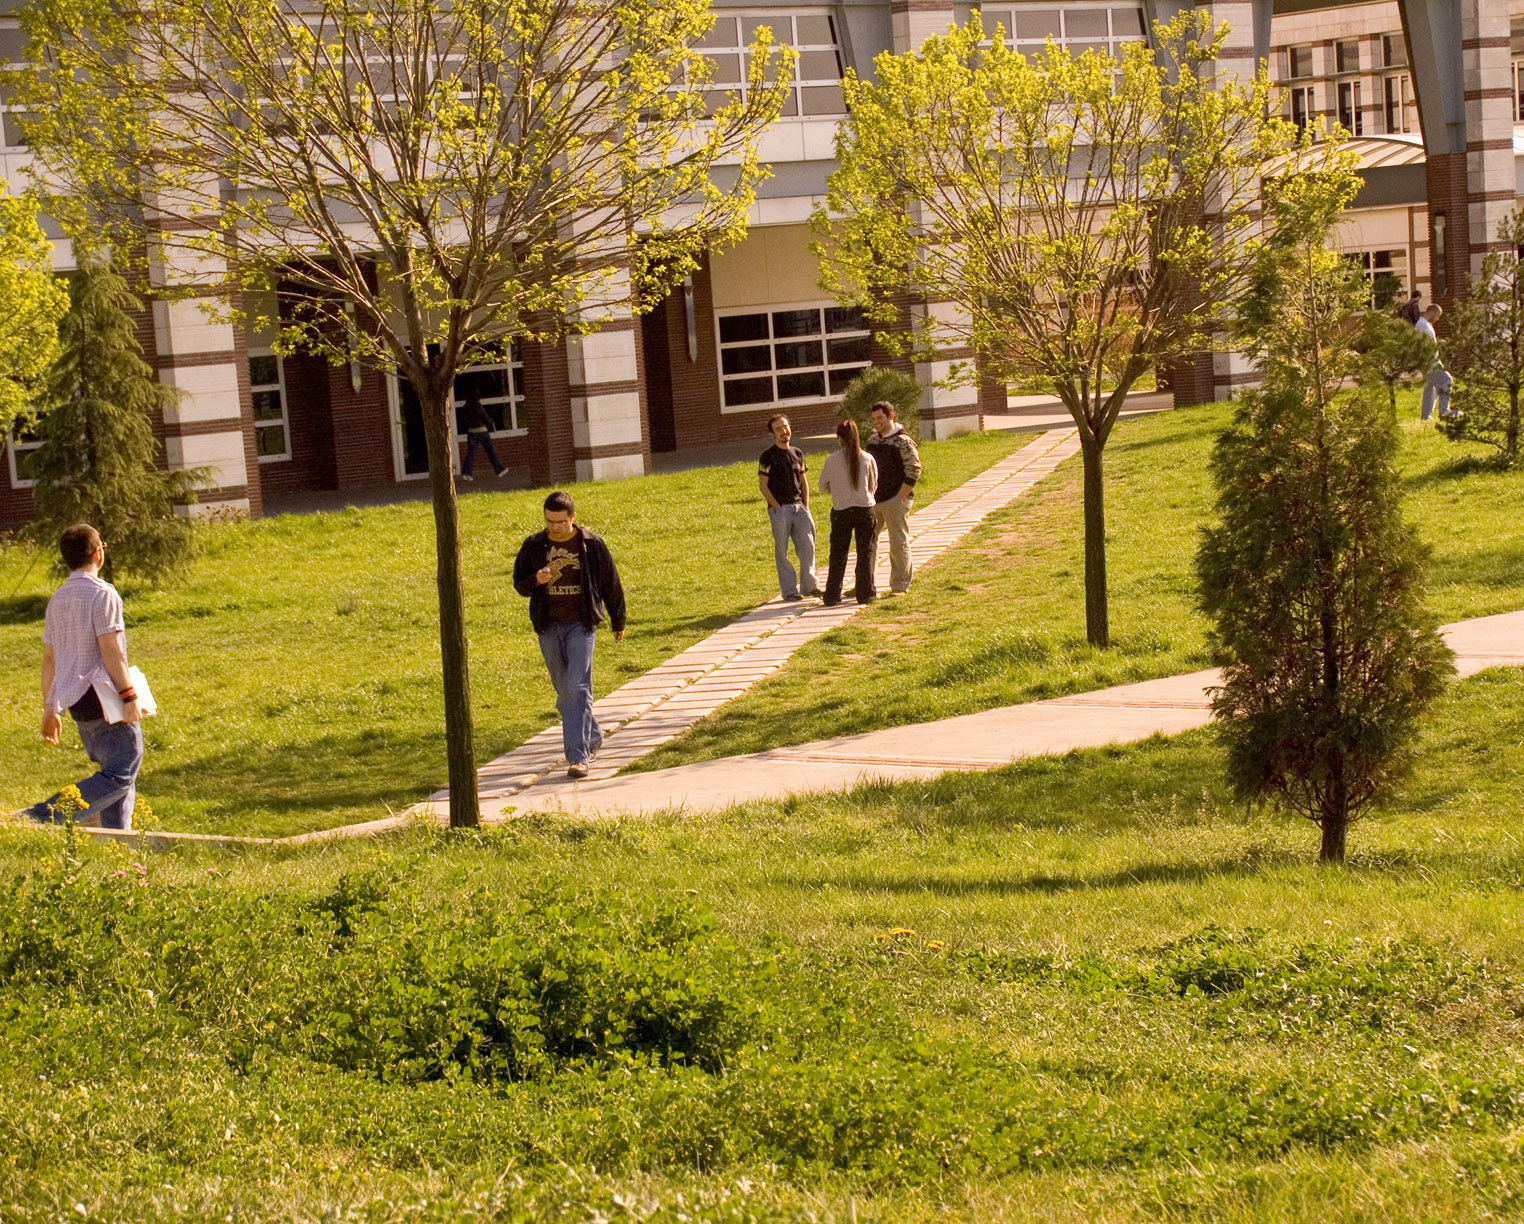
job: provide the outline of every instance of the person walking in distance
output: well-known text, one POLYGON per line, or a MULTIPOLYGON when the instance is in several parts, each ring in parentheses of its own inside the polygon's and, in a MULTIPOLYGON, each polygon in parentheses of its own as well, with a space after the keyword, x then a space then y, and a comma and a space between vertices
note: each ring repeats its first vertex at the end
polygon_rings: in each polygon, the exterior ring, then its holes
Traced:
POLYGON ((914 487, 922 472, 917 446, 896 419, 896 409, 887 401, 877 401, 869 409, 873 433, 866 444, 866 450, 873 458, 879 471, 874 512, 877 529, 888 534, 890 555, 890 588, 892 593, 908 592, 913 574, 913 560, 910 548, 908 522, 914 495, 914 487))
POLYGON ((809 506, 809 487, 806 477, 807 469, 802 451, 791 445, 791 425, 787 417, 780 414, 772 416, 767 424, 775 442, 760 456, 758 484, 767 505, 774 545, 776 567, 782 599, 793 602, 820 594, 814 573, 815 555, 815 527, 809 506), (798 575, 787 554, 792 539, 799 564, 798 575))
POLYGON ((1443 312, 1438 303, 1432 303, 1417 322, 1416 327, 1420 334, 1427 336, 1436 346, 1433 364, 1424 382, 1421 403, 1421 420, 1428 421, 1437 403, 1439 417, 1447 418, 1452 415, 1449 405, 1453 379, 1444 366, 1438 354, 1438 340, 1434 325, 1443 312))
POLYGON ((500 478, 504 476, 506 468, 497 455, 492 439, 493 422, 482 403, 479 392, 469 391, 460 410, 460 420, 465 427, 467 438, 467 450, 462 464, 461 477, 462 481, 472 481, 475 455, 478 449, 483 451, 492 465, 496 477, 500 478))
MULTIPOLYGON (((95 528, 83 523, 67 527, 60 538, 60 552, 71 573, 49 600, 45 614, 41 683, 43 698, 42 737, 48 744, 58 744, 65 710, 73 719, 82 743, 98 771, 77 783, 90 823, 109 829, 131 830, 136 781, 144 756, 138 696, 129 677, 122 601, 116 589, 98 576, 106 548, 95 528), (118 694, 123 707, 120 721, 109 723, 95 686, 107 685, 118 694)), ((58 793, 24 810, 22 814, 43 823, 57 821, 58 793)))
POLYGON ((1408 301, 1397 310, 1398 317, 1416 327, 1423 316, 1423 308, 1421 304, 1422 294, 1421 290, 1413 290, 1408 301))
POLYGON ((823 601, 828 607, 840 604, 848 549, 856 539, 856 601, 862 605, 875 599, 874 573, 876 526, 872 508, 878 480, 877 465, 872 456, 861 449, 856 421, 844 420, 836 428, 839 450, 828 457, 821 469, 818 489, 831 497, 828 575, 823 601))
POLYGON ((593 711, 592 668, 596 631, 606 615, 616 641, 623 640, 626 624, 625 596, 615 562, 603 538, 575 523, 575 503, 570 493, 555 491, 544 500, 544 530, 525 539, 514 563, 514 587, 529 600, 529 613, 556 695, 569 778, 585 778, 604 737, 593 711))

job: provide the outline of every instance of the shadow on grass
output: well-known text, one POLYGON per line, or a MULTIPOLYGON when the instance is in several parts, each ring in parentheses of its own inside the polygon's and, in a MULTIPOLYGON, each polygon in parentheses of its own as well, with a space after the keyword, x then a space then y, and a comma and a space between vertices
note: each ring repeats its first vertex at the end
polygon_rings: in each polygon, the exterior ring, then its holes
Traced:
POLYGON ((0 598, 0 624, 28 624, 42 621, 45 613, 48 597, 43 595, 26 595, 0 598))
POLYGON ((966 878, 928 874, 900 878, 830 875, 811 877, 779 877, 770 881, 775 887, 806 892, 825 890, 895 894, 931 894, 945 897, 1051 895, 1082 891, 1112 890, 1152 884, 1200 884, 1216 879, 1239 878, 1260 875, 1266 867, 1304 862, 1315 866, 1315 854, 1310 852, 1305 860, 1291 854, 1275 854, 1262 859, 1222 858, 1212 862, 1139 864, 1126 870, 1099 876, 1065 875, 1036 875, 1023 878, 972 877, 966 878))
POLYGON ((1466 456, 1407 478, 1406 483, 1410 489, 1420 489, 1428 486, 1444 484, 1480 474, 1505 474, 1509 469, 1495 456, 1466 456))

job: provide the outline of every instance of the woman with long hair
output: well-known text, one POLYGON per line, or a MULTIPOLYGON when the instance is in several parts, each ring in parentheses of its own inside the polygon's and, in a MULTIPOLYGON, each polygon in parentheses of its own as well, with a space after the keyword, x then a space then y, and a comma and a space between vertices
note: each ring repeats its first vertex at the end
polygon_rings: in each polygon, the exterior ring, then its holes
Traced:
POLYGON ((875 459, 861 447, 858 425, 849 419, 841 422, 836 431, 840 448, 824 462, 819 479, 819 490, 831 497, 829 564, 823 603, 828 606, 840 604, 848 550, 855 538, 856 558, 856 601, 864 605, 875 598, 874 573, 876 527, 873 512, 878 473, 875 459))

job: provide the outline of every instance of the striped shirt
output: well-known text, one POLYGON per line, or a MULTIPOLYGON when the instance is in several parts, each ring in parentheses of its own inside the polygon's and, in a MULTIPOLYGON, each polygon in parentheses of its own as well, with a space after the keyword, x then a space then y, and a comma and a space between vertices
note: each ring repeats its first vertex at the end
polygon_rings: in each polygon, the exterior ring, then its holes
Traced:
POLYGON ((83 570, 75 570, 53 596, 47 604, 43 640, 53 651, 54 673, 52 686, 45 698, 45 710, 60 716, 83 696, 98 679, 116 687, 104 666, 97 638, 112 632, 120 634, 125 656, 125 629, 121 599, 112 585, 83 570))

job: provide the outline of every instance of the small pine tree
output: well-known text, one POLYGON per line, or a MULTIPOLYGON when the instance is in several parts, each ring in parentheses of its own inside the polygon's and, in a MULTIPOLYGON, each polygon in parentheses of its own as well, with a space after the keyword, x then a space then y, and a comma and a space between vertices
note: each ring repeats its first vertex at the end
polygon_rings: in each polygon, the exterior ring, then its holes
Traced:
POLYGON ((919 405, 922 390, 920 385, 913 377, 888 367, 868 367, 853 378, 844 390, 841 403, 843 415, 854 419, 865 437, 869 426, 869 415, 872 404, 881 400, 895 404, 896 419, 912 437, 918 437, 919 405))
POLYGON ((1227 749, 1230 780, 1240 798, 1271 797, 1320 826, 1323 861, 1343 861, 1349 825, 1389 788, 1402 767, 1420 715, 1438 695, 1454 663, 1422 598, 1423 544, 1402 517, 1395 419, 1375 388, 1346 391, 1343 383, 1359 368, 1349 321, 1359 312, 1364 288, 1326 239, 1352 188, 1337 179, 1277 185, 1269 206, 1293 213, 1267 251, 1242 317, 1265 381, 1242 397, 1232 425, 1219 439, 1212 460, 1220 522, 1206 531, 1197 558, 1202 607, 1214 621, 1214 650, 1225 676, 1212 705, 1227 749))
POLYGON ((205 470, 165 472, 154 464, 160 448, 153 431, 153 414, 172 402, 172 391, 155 380, 138 344, 129 311, 141 306, 106 260, 85 259, 69 281, 69 308, 60 326, 59 350, 45 381, 42 415, 35 432, 42 444, 34 454, 34 511, 27 535, 39 544, 52 545, 66 526, 78 522, 92 523, 109 543, 102 575, 111 581, 119 568, 149 581, 185 568, 194 546, 190 522, 175 510, 176 501, 192 500, 195 488, 206 481, 205 470))
POLYGON ((1524 404, 1524 258, 1524 210, 1510 214, 1499 226, 1499 245, 1507 248, 1484 255, 1480 276, 1472 282, 1470 295, 1456 305, 1446 353, 1455 381, 1451 402, 1453 416, 1439 421, 1438 429, 1453 441, 1477 441, 1498 448, 1503 466, 1513 466, 1519 459, 1522 408, 1524 404))
POLYGON ((1361 358, 1360 381, 1368 385, 1380 385, 1386 388, 1389 408, 1395 415, 1397 389, 1417 383, 1433 364, 1436 347, 1431 339, 1406 320, 1385 310, 1374 309, 1366 312, 1361 322, 1356 344, 1361 358))

